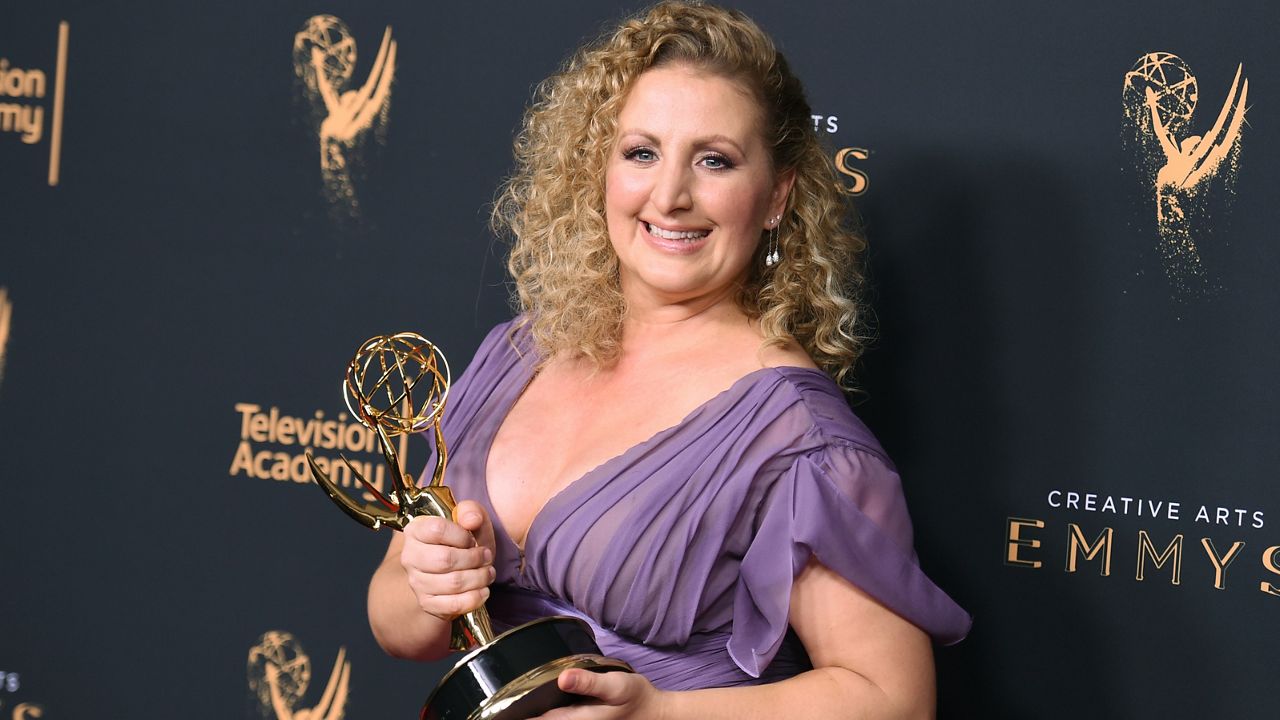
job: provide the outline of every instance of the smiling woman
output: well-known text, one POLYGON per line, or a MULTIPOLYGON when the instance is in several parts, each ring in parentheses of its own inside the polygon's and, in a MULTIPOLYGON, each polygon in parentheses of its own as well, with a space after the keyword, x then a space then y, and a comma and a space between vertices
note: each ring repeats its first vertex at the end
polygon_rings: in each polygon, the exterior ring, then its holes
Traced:
POLYGON ((850 410, 841 391, 859 351, 860 240, 842 227, 843 209, 832 168, 817 140, 802 89, 767 36, 742 14, 702 4, 661 3, 582 51, 540 88, 515 145, 517 168, 495 209, 495 222, 514 236, 509 267, 516 284, 519 316, 492 331, 453 390, 443 429, 450 443, 450 485, 460 502, 456 520, 419 517, 394 539, 370 586, 369 611, 374 634, 392 654, 427 659, 447 653, 450 619, 486 601, 496 622, 514 625, 546 614, 574 614, 591 624, 604 653, 630 662, 637 674, 566 671, 560 687, 584 696, 584 704, 552 711, 548 718, 913 717, 932 713, 934 691, 930 638, 952 643, 965 636, 970 618, 918 568, 898 475, 876 440, 850 410))
MULTIPOLYGON (((852 385, 850 371, 862 348, 861 266, 856 260, 866 244, 845 226, 846 202, 826 152, 813 129, 812 114, 801 85, 767 35, 742 14, 705 5, 664 3, 622 24, 616 31, 579 50, 560 73, 542 82, 514 145, 516 170, 500 195, 493 214, 493 226, 514 239, 508 265, 523 316, 544 358, 568 351, 605 364, 617 357, 626 304, 618 282, 619 271, 605 216, 605 178, 620 142, 620 114, 633 86, 649 71, 680 65, 730 83, 747 96, 749 111, 773 170, 794 172, 786 213, 770 216, 780 262, 766 265, 765 225, 757 228, 758 250, 735 294, 738 306, 758 323, 767 344, 780 347, 797 341, 811 358, 842 385, 852 385)), ((666 109, 674 116, 693 119, 694 113, 666 109)))
POLYGON ((758 103, 739 83, 688 65, 670 65, 649 70, 637 79, 618 117, 619 132, 605 172, 605 200, 608 234, 619 264, 619 284, 632 312, 710 294, 731 299, 746 276, 768 218, 781 215, 794 179, 794 170, 777 172, 764 142, 758 103))

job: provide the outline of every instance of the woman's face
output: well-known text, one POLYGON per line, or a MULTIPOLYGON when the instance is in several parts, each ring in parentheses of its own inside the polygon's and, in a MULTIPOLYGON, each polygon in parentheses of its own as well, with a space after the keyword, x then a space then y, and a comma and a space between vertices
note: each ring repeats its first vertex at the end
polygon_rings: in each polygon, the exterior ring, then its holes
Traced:
POLYGON ((648 70, 637 79, 619 114, 618 133, 607 167, 605 183, 606 217, 611 243, 619 259, 622 291, 631 303, 668 304, 724 294, 745 277, 768 220, 782 212, 794 173, 776 174, 761 131, 762 112, 757 102, 737 82, 684 65, 671 65, 648 70))

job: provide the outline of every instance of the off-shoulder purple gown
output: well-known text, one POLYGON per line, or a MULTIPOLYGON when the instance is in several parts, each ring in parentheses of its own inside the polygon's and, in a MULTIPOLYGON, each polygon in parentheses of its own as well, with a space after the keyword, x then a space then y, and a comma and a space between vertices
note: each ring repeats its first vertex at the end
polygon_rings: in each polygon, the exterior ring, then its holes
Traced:
POLYGON ((783 367, 755 370, 690 413, 685 419, 593 469, 549 500, 528 529, 524 558, 493 512, 486 481, 487 455, 499 427, 533 375, 534 357, 525 334, 517 330, 511 342, 511 322, 492 330, 450 392, 443 430, 450 454, 446 481, 458 499, 478 500, 494 520, 497 576, 488 605, 496 624, 512 626, 551 614, 574 615, 589 622, 604 653, 627 661, 660 689, 686 689, 772 682, 809 669, 808 656, 787 623, 791 583, 811 555, 942 643, 958 642, 968 631, 971 618, 919 569, 912 546, 912 531, 898 476, 874 437, 849 409, 840 391, 824 373, 807 368, 783 367))

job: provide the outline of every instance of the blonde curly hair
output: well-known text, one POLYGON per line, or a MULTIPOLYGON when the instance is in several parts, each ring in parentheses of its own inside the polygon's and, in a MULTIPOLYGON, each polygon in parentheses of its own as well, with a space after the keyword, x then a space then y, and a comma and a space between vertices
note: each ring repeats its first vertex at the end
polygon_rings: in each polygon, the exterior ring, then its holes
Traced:
POLYGON ((513 238, 507 267, 514 281, 513 301, 544 360, 561 353, 606 366, 618 357, 626 304, 619 286, 618 260, 610 244, 605 217, 604 180, 616 133, 616 120, 633 82, 648 68, 682 63, 736 81, 754 94, 764 110, 766 146, 771 147, 774 171, 795 170, 795 180, 777 236, 781 260, 770 268, 764 261, 767 233, 736 299, 743 311, 758 322, 767 345, 785 346, 793 337, 823 370, 844 387, 851 386, 851 370, 864 345, 864 312, 860 299, 864 278, 859 261, 866 242, 846 225, 847 206, 831 161, 819 142, 802 86, 770 39, 754 22, 739 12, 699 3, 664 1, 578 51, 558 72, 539 85, 514 144, 515 172, 501 187, 491 218, 494 229, 513 238))

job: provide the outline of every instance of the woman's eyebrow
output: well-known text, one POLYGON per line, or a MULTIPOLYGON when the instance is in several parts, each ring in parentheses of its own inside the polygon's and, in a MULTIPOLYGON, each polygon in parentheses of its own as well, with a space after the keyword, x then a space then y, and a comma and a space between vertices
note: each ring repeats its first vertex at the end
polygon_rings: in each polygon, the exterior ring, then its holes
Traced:
MULTIPOLYGON (((692 143, 696 148, 717 143, 723 143, 732 146, 739 154, 746 155, 745 151, 741 145, 731 137, 721 134, 711 134, 711 135, 696 137, 692 143)), ((655 145, 661 146, 660 140, 652 134, 646 131, 638 129, 626 129, 619 132, 619 137, 632 136, 638 136, 655 145)))

